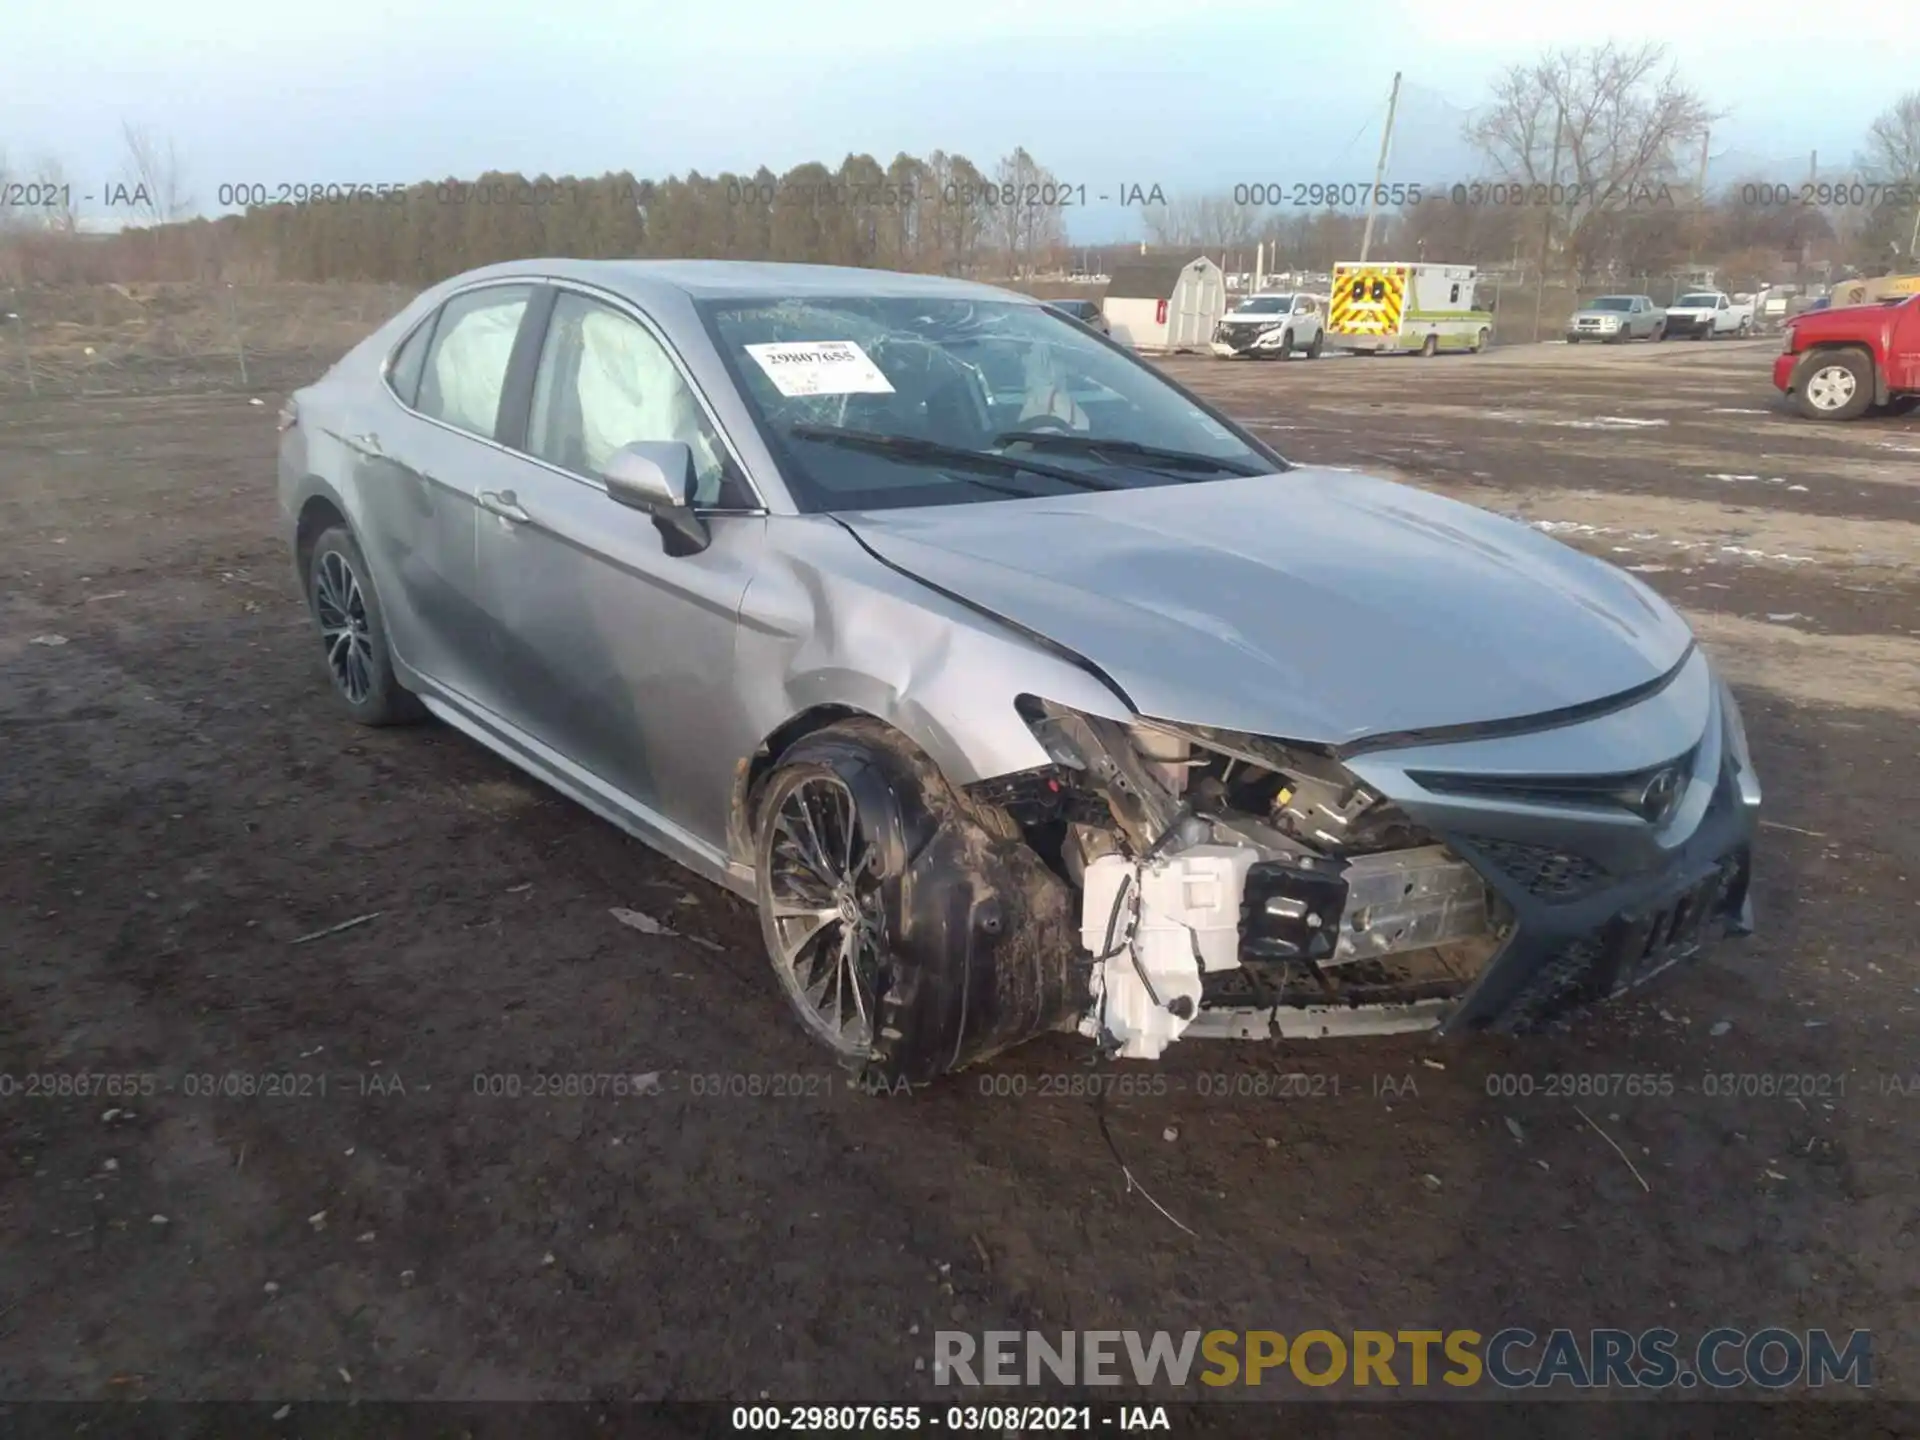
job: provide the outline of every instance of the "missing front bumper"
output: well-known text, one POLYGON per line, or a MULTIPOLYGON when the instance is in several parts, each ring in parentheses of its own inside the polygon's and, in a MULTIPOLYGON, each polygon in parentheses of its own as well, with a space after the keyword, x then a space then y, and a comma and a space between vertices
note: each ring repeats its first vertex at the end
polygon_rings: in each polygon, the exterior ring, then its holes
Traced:
POLYGON ((1441 1001, 1465 988, 1497 944, 1495 902, 1477 872, 1440 844, 1338 860, 1301 856, 1274 858, 1245 845, 1198 845, 1148 862, 1110 854, 1087 866, 1081 936, 1094 961, 1091 1005, 1081 1029, 1122 1058, 1157 1058, 1169 1043, 1189 1033, 1233 1038, 1432 1029, 1446 1014, 1441 1001))
POLYGON ((1671 865, 1573 901, 1530 895, 1491 859, 1472 865, 1444 845, 1362 857, 1342 869, 1217 854, 1235 847, 1201 846, 1146 866, 1112 855, 1090 867, 1082 936, 1095 959, 1090 1006, 1080 1028, 1120 1058, 1157 1058, 1176 1038, 1318 1039, 1414 1031, 1528 1033, 1550 1028, 1595 1004, 1625 994, 1751 930, 1749 841, 1737 826, 1746 809, 1728 806, 1671 865))

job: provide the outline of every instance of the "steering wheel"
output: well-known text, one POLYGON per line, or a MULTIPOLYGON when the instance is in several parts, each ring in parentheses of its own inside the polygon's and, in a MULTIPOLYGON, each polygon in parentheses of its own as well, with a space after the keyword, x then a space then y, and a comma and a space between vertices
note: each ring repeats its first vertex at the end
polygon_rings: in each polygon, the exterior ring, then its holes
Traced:
POLYGON ((1013 438, 1017 439, 1019 434, 1024 432, 1041 433, 1077 433, 1069 422, 1055 415, 1044 414, 1034 418, 1022 426, 1020 431, 1014 433, 1013 438))

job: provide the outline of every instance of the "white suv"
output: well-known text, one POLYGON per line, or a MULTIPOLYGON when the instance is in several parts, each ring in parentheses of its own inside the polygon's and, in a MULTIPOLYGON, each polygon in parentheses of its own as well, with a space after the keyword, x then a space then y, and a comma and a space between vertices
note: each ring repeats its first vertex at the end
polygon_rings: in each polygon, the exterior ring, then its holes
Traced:
POLYGON ((1317 358, 1323 347, 1327 301, 1322 297, 1290 292, 1249 296, 1218 322, 1209 345, 1214 354, 1222 357, 1289 358, 1294 351, 1303 351, 1309 359, 1317 358))

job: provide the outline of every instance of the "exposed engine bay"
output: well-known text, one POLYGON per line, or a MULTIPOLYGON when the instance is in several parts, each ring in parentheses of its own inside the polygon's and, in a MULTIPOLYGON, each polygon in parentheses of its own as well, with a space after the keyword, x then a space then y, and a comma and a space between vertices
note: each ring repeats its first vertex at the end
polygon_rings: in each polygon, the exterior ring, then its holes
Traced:
POLYGON ((1126 724, 1023 698, 1023 714, 1055 764, 980 787, 1019 824, 1032 848, 1079 893, 1081 942, 1092 959, 1088 1007, 1078 1027, 1115 1057, 1153 1059, 1183 1035, 1223 1038, 1309 1037, 1429 1029, 1511 933, 1513 916, 1476 871, 1325 755, 1264 739, 1142 722, 1126 724))

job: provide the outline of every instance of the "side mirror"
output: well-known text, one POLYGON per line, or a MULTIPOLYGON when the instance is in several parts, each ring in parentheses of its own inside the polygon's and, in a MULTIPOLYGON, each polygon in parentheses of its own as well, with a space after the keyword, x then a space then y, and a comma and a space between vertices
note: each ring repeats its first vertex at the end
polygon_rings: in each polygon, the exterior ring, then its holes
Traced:
POLYGON ((691 509, 697 486, 692 449, 680 441, 640 441, 622 446, 609 460, 602 476, 612 500, 651 516, 667 543, 670 554, 689 554, 705 549, 711 541, 707 524, 691 509))

